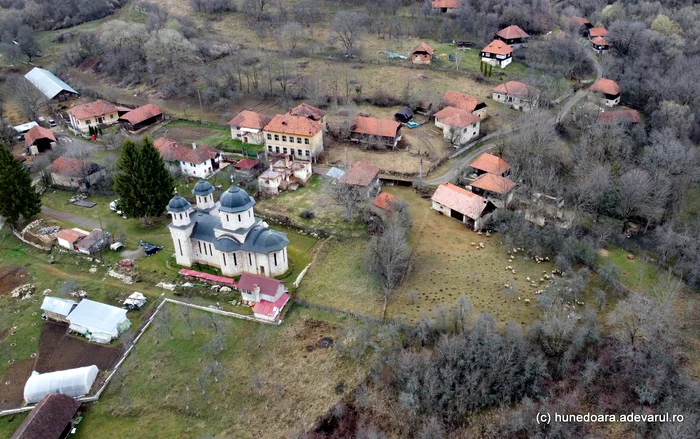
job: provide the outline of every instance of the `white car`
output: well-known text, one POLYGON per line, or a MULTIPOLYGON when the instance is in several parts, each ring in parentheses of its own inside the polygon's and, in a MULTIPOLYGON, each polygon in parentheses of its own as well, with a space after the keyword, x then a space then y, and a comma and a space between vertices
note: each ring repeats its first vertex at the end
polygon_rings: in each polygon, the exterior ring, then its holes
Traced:
POLYGON ((117 212, 119 209, 119 208, 118 204, 119 200, 115 200, 111 202, 110 202, 109 206, 110 210, 117 212))

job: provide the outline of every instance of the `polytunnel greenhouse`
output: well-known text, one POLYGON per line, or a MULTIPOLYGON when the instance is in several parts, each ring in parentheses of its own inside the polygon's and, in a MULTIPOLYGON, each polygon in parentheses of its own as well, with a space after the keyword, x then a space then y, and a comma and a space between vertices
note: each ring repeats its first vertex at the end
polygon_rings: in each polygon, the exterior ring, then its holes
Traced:
POLYGON ((27 403, 35 403, 41 400, 45 396, 51 393, 57 393, 66 395, 72 397, 80 397, 88 394, 96 378, 99 371, 97 366, 93 365, 85 367, 41 374, 34 372, 25 384, 24 393, 24 398, 27 403))

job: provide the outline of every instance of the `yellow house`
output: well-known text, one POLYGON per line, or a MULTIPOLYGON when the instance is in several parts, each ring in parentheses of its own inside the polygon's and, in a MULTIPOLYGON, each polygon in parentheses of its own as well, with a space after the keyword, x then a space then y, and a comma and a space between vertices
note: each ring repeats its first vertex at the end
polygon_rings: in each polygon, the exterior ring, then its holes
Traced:
POLYGON ((314 160, 323 150, 323 128, 322 124, 306 117, 295 116, 288 113, 274 116, 264 129, 266 153, 269 155, 288 154, 299 160, 314 160))
POLYGON ((118 123, 118 111, 115 105, 102 100, 98 100, 94 102, 78 105, 68 111, 72 127, 77 131, 88 132, 90 126, 110 125, 118 123))

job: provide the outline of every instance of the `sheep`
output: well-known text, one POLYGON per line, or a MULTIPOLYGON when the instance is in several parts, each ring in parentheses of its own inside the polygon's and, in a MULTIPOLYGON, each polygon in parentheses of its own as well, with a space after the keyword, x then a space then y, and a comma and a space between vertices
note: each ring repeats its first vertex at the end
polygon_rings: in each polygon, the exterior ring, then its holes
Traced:
POLYGON ((471 246, 475 246, 476 245, 475 242, 471 242, 471 246))
POLYGON ((531 281, 530 277, 526 277, 527 282, 528 281, 531 281))
POLYGON ((514 269, 512 269, 512 273, 515 274, 516 274, 516 270, 514 269))
POLYGON ((530 299, 526 298, 525 300, 524 298, 524 302, 528 304, 530 303, 530 299))

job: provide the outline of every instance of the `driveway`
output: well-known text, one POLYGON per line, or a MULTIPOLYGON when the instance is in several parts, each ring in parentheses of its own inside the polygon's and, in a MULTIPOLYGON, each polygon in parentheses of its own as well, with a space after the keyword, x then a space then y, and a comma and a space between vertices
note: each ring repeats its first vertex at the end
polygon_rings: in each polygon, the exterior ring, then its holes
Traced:
POLYGON ((76 225, 89 231, 100 228, 100 225, 98 221, 80 216, 71 214, 64 212, 55 210, 45 206, 41 206, 41 213, 48 216, 58 220, 68 222, 76 225))

